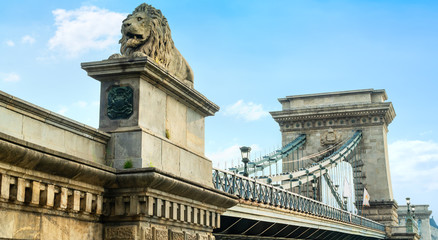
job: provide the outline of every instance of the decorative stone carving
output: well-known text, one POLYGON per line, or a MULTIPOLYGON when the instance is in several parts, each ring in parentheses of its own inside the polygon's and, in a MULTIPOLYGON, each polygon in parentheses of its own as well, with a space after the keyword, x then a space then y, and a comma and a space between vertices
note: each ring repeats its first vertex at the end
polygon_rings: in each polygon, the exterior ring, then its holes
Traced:
POLYGON ((105 228, 105 240, 134 239, 136 239, 137 233, 137 227, 135 226, 109 226, 105 228))
POLYGON ((122 86, 114 86, 109 90, 108 95, 108 101, 107 114, 109 118, 113 120, 118 119, 126 119, 130 117, 133 112, 133 89, 128 86, 120 87, 122 86))
POLYGON ((140 5, 123 21, 121 30, 122 34, 122 38, 120 39, 121 47, 120 51, 122 55, 118 54, 114 54, 109 58, 112 59, 127 57, 143 57, 147 56, 153 59, 158 63, 165 67, 168 71, 179 79, 184 81, 188 85, 192 87, 194 76, 192 70, 187 62, 174 45, 174 43, 171 37, 171 32, 166 18, 162 15, 161 11, 147 4, 144 3, 140 5))
POLYGON ((321 142, 321 145, 334 145, 340 142, 341 140, 341 135, 335 131, 331 128, 329 128, 326 132, 322 134, 320 142, 321 142))

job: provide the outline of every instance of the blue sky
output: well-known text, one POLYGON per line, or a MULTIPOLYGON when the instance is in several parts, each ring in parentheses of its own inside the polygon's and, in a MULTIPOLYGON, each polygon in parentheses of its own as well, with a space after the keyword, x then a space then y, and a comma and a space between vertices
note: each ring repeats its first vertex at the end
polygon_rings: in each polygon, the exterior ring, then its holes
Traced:
MULTIPOLYGON (((162 0, 147 2, 161 10, 168 19, 176 46, 188 61, 195 73, 195 88, 221 107, 220 112, 206 120, 206 152, 216 166, 224 167, 239 159, 238 146, 251 145, 255 155, 262 154, 280 145, 281 140, 278 126, 268 113, 282 108, 276 99, 290 95, 371 88, 386 89, 389 99, 393 103, 397 116, 389 128, 388 139, 394 195, 399 204, 405 204, 404 198, 409 196, 414 204, 429 204, 434 213, 438 214, 438 131, 437 123, 438 81, 438 1, 299 1, 279 0, 275 1, 241 0, 208 1, 162 0)), ((80 67, 81 62, 102 60, 119 51, 120 21, 141 2, 135 1, 32 1, 23 1, 1 1, 0 6, 0 90, 94 127, 98 127, 99 83, 88 77, 80 67)))

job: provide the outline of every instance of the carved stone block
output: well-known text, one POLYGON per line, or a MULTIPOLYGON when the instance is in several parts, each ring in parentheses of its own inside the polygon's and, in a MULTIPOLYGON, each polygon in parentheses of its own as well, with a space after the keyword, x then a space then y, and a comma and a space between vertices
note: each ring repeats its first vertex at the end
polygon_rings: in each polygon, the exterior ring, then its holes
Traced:
POLYGON ((109 226, 105 228, 105 240, 137 240, 137 227, 135 226, 109 226))
POLYGON ((158 229, 158 227, 155 231, 155 239, 153 240, 168 240, 168 230, 162 229, 158 229))
POLYGON ((172 231, 171 236, 171 240, 185 240, 184 238, 184 234, 185 233, 181 232, 172 231))

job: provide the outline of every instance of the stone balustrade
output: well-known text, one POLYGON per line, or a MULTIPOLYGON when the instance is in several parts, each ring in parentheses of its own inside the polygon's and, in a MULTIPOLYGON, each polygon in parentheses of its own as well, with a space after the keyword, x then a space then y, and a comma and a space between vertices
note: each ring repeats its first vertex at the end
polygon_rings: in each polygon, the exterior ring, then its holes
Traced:
POLYGON ((24 204, 32 207, 43 207, 47 209, 51 209, 60 211, 71 212, 86 214, 93 214, 97 216, 102 215, 103 197, 102 192, 91 192, 77 189, 60 184, 53 184, 53 181, 44 180, 28 179, 19 176, 9 175, 5 173, 0 173, 0 201, 18 204, 24 204))

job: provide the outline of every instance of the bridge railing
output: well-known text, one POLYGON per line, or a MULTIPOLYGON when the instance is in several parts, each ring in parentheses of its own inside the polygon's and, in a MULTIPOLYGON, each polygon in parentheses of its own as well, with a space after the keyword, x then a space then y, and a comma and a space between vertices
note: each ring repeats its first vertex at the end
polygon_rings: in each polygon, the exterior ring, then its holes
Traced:
POLYGON ((303 196, 283 189, 278 187, 260 182, 254 179, 237 174, 229 171, 213 168, 213 184, 215 188, 224 192, 237 196, 242 199, 253 201, 269 205, 313 215, 330 219, 354 224, 382 231, 384 231, 384 225, 378 223, 369 219, 354 214, 328 205, 323 203, 303 196))

